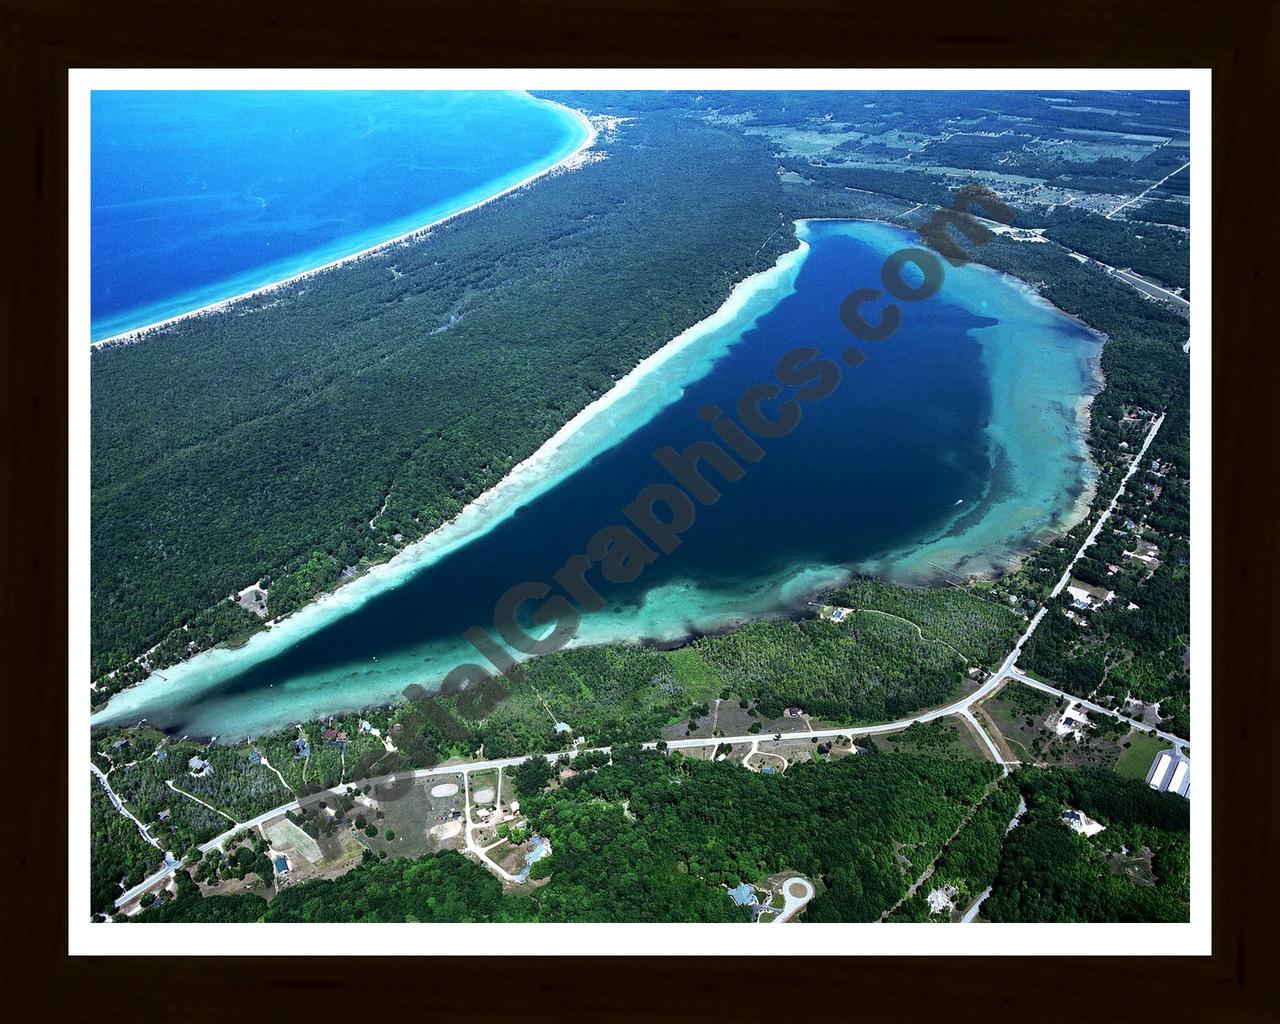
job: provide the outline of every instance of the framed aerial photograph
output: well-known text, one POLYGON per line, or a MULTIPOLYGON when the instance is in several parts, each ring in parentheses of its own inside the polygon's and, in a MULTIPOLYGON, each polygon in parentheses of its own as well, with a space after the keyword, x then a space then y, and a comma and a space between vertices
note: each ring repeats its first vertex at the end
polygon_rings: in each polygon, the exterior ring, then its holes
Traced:
POLYGON ((401 940, 376 924, 455 925, 449 943, 478 953, 529 924, 592 923, 556 941, 562 952, 629 948, 639 924, 659 924, 668 949, 697 953, 712 922, 720 952, 1016 952, 1031 936, 1042 951, 1094 950, 1193 953, 1208 950, 1210 777, 1205 575, 1210 423, 1194 414, 1209 382, 1209 75, 1201 71, 979 72, 964 83, 926 72, 84 72, 71 75, 72 541, 87 541, 72 594, 72 657, 89 689, 70 719, 88 764, 72 781, 72 940, 85 951, 165 952, 181 922, 184 952, 219 948, 232 924, 242 951, 274 948, 273 922, 300 923, 305 944, 350 929, 364 948, 391 952, 401 940))
POLYGON ((14 0, 5 10, 6 362, 0 381, 7 432, 7 725, 16 816, 7 836, 5 1012, 21 1022, 369 1014, 465 1021, 748 1021, 849 1014, 860 1020, 1275 1020, 1275 716, 1269 648, 1279 456, 1265 429, 1275 404, 1270 227, 1275 223, 1274 12, 1243 0, 1127 12, 1103 4, 863 9, 754 4, 596 12, 578 1, 474 12, 392 0, 356 7, 320 0, 276 18, 257 0, 204 5, 14 0))

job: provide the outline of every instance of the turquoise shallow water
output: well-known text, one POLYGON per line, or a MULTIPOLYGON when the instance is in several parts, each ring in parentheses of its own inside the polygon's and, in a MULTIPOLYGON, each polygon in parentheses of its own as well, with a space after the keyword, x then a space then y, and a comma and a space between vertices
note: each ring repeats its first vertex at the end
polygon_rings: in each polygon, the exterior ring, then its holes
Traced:
POLYGON ((363 250, 468 207, 559 161, 583 143, 587 130, 566 108, 516 92, 292 91, 98 92, 92 97, 91 333, 94 340, 129 331, 254 289, 363 250))
MULTIPOLYGON (((1093 388, 1098 338, 1014 281, 979 266, 948 270, 939 294, 904 309, 903 325, 890 340, 863 344, 867 357, 825 399, 804 403, 801 423, 786 437, 761 442, 768 454, 732 482, 719 481, 722 499, 702 507, 675 552, 656 558, 632 584, 610 585, 592 577, 608 604, 582 619, 574 643, 674 639, 757 617, 791 613, 816 591, 859 567, 905 583, 927 583, 943 568, 981 573, 1005 566, 1034 539, 1063 528, 1093 477, 1079 434, 1078 404, 1093 388)), ((804 344, 834 359, 852 341, 838 319, 841 301, 852 288, 877 285, 885 256, 917 239, 881 223, 817 221, 798 225, 800 248, 737 292, 718 317, 688 334, 684 346, 573 436, 535 472, 512 480, 436 538, 285 621, 239 650, 210 652, 116 697, 96 722, 145 718, 193 734, 243 735, 329 711, 394 700, 411 682, 432 688, 457 664, 479 658, 461 636, 468 626, 489 624, 498 596, 519 581, 545 581, 602 526, 625 521, 620 511, 644 485, 671 480, 653 455, 664 444, 681 449, 712 434, 697 412, 709 403, 731 410, 748 386, 771 379, 780 354, 804 344)))

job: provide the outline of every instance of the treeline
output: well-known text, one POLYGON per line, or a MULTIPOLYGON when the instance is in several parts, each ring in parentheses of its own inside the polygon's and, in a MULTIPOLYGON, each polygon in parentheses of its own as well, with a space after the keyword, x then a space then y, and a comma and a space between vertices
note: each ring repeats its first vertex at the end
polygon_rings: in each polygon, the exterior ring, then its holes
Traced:
POLYGON ((1144 221, 1156 224, 1177 226, 1186 228, 1190 226, 1190 204, 1169 200, 1148 200, 1125 211, 1131 221, 1144 221))
POLYGON ((133 920, 145 923, 337 923, 411 922, 437 923, 513 922, 533 919, 533 906, 527 897, 504 897, 501 884, 481 866, 454 851, 444 851, 415 860, 366 858, 363 864, 336 879, 309 882, 279 890, 269 903, 253 894, 202 897, 186 871, 178 873, 177 896, 164 898, 133 920))
POLYGON ((1152 276, 1166 286, 1190 288, 1190 243, 1187 235, 1156 225, 1136 225, 1070 207, 1058 206, 1044 218, 1045 235, 1056 242, 1112 266, 1152 276))
POLYGON ((812 716, 849 723, 890 721, 957 696, 966 666, 960 657, 942 645, 923 641, 911 625, 876 616, 855 616, 841 623, 812 619, 790 622, 756 622, 724 635, 701 639, 694 645, 731 691, 754 700, 762 716, 778 718, 788 706, 799 706, 812 716))

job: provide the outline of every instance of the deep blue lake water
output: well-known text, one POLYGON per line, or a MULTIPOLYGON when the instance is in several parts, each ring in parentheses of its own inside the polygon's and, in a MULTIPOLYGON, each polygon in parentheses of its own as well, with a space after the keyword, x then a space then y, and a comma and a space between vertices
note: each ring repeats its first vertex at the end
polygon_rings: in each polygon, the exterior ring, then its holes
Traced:
MULTIPOLYGON (((801 424, 786 438, 759 441, 768 454, 735 482, 714 481, 724 495, 717 504, 700 507, 678 550, 649 564, 638 581, 621 587, 590 576, 609 607, 583 620, 583 641, 666 639, 796 607, 822 581, 831 582, 849 567, 870 565, 891 578, 917 579, 934 562, 980 571, 998 566, 1028 540, 1059 525, 1090 477, 1077 429, 1076 404, 1090 390, 1098 340, 1080 325, 988 269, 972 266, 949 272, 939 294, 905 310, 902 328, 886 342, 858 344, 867 354, 827 399, 804 403, 801 424)), ((715 437, 697 413, 707 403, 731 411, 749 386, 773 380, 778 357, 798 345, 813 346, 833 360, 853 341, 838 319, 841 300, 852 288, 877 283, 885 256, 912 236, 880 224, 812 221, 799 229, 810 248, 754 323, 735 322, 705 340, 713 356, 668 404, 653 403, 620 422, 585 465, 444 558, 290 632, 289 621, 239 651, 212 652, 119 696, 97 720, 139 717, 190 733, 242 735, 310 715, 390 700, 412 681, 432 688, 460 660, 480 660, 460 638, 467 627, 491 623, 495 601, 510 585, 546 580, 602 526, 626 522, 621 510, 649 483, 671 482, 653 452, 715 437)))
POLYGON ((361 250, 443 217, 504 189, 571 153, 586 137, 581 123, 562 108, 515 92, 103 91, 93 93, 91 121, 91 334, 96 341, 246 292, 361 250))

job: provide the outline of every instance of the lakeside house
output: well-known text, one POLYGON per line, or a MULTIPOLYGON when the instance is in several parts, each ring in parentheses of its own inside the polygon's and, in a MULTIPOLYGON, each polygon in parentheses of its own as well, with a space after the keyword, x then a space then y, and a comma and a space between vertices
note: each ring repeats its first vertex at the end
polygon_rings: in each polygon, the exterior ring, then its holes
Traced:
POLYGON ((192 776, 197 777, 202 777, 213 773, 213 768, 210 762, 198 756, 192 756, 188 762, 188 767, 192 776))

